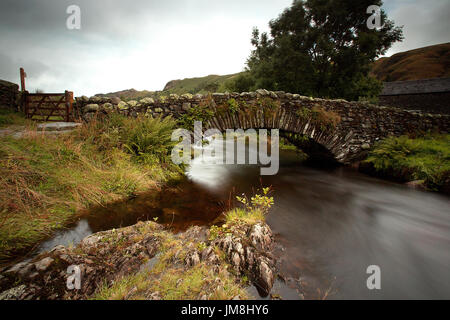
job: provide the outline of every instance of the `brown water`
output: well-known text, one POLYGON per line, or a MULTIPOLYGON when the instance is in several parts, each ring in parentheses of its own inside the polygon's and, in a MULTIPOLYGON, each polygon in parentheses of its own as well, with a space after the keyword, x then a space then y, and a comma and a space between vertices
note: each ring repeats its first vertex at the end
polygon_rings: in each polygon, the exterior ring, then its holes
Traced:
POLYGON ((94 207, 81 214, 81 218, 66 229, 57 233, 50 239, 40 245, 36 252, 48 251, 57 245, 76 245, 85 237, 93 233, 132 225, 140 221, 154 221, 164 224, 176 232, 185 230, 190 226, 211 224, 216 217, 225 209, 224 204, 220 202, 218 197, 211 193, 205 188, 188 180, 177 183, 174 187, 164 187, 158 192, 152 191, 140 195, 135 198, 125 201, 121 201, 103 206, 94 207))
POLYGON ((106 208, 97 208, 75 224, 73 228, 61 233, 41 246, 40 250, 48 249, 57 244, 77 243, 85 236, 98 231, 130 225, 140 220, 148 220, 158 217, 158 222, 164 223, 179 231, 192 224, 209 224, 223 210, 231 194, 249 193, 255 187, 273 185, 275 204, 267 219, 278 240, 286 249, 280 253, 281 271, 288 284, 277 278, 273 292, 280 294, 284 299, 315 299, 319 298, 338 299, 344 298, 353 299, 450 299, 450 293, 450 202, 449 198, 438 194, 413 190, 401 185, 372 178, 344 168, 326 171, 307 168, 300 165, 295 152, 281 152, 281 169, 277 175, 260 177, 258 166, 216 165, 195 159, 187 173, 189 180, 175 188, 164 190, 156 196, 144 195, 128 202, 118 203, 106 208), (381 269, 381 290, 369 290, 366 285, 367 277, 366 270, 369 265, 378 265, 381 269))

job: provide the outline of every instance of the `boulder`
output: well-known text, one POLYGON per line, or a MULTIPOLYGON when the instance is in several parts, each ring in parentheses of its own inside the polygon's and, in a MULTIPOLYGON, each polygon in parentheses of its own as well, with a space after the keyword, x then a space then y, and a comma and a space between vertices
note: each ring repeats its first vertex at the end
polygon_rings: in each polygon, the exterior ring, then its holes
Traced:
POLYGON ((34 264, 35 268, 39 271, 43 271, 47 270, 54 261, 54 259, 50 257, 47 257, 39 261, 34 264))
POLYGON ((411 181, 404 184, 410 188, 420 190, 427 190, 426 185, 424 180, 413 180, 415 181, 411 181))
POLYGON ((184 99, 185 99, 189 100, 193 98, 193 95, 189 93, 187 93, 180 96, 184 99))
POLYGON ((257 270, 255 274, 256 282, 256 286, 258 290, 262 296, 267 296, 270 292, 273 286, 274 280, 274 275, 272 270, 269 266, 269 262, 268 264, 262 257, 258 261, 257 266, 257 270))
POLYGON ((142 104, 154 104, 154 102, 155 102, 153 98, 147 97, 140 100, 141 105, 142 104))
POLYGON ((248 275, 262 296, 266 296, 269 294, 274 282, 276 266, 272 253, 274 241, 272 232, 269 226, 263 222, 250 226, 239 226, 237 231, 233 232, 234 235, 239 234, 247 235, 243 238, 228 234, 215 240, 212 244, 222 249, 236 273, 243 275, 248 275))
POLYGON ((102 98, 97 96, 92 96, 94 97, 89 98, 89 101, 93 103, 98 104, 102 102, 102 98))
POLYGON ((92 112, 97 112, 99 109, 99 105, 97 104, 88 104, 84 106, 83 110, 85 113, 92 112))
POLYGON ((118 104, 118 108, 121 110, 126 110, 130 107, 129 106, 126 102, 122 101, 121 100, 118 104))
POLYGON ((134 107, 138 105, 138 102, 134 100, 130 100, 132 101, 128 101, 128 105, 132 107, 134 107))
POLYGON ((103 103, 103 108, 107 111, 112 111, 114 108, 113 104, 109 103, 105 103, 104 105, 103 103))
POLYGON ((269 91, 265 89, 258 89, 257 91, 256 89, 256 94, 263 96, 266 96, 270 95, 269 91))
POLYGON ((111 99, 111 103, 115 105, 118 105, 121 101, 121 99, 117 97, 112 97, 111 99))

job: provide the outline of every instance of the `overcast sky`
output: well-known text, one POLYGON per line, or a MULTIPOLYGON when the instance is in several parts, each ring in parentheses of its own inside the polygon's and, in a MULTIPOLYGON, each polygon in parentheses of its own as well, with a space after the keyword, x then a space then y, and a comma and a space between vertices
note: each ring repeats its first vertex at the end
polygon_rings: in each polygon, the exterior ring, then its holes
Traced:
MULTIPOLYGON (((144 0, 0 0, 0 79, 19 83, 18 70, 22 65, 27 73, 27 89, 31 92, 38 88, 47 92, 62 92, 67 89, 73 91, 76 96, 115 91, 132 88, 139 90, 161 90, 169 80, 203 76, 210 74, 228 74, 242 71, 251 49, 250 40, 252 27, 256 26, 265 32, 269 20, 277 17, 282 10, 291 4, 292 0, 144 0), (77 4, 81 9, 81 30, 70 30, 66 29, 67 6, 77 4)), ((450 0, 385 0, 384 8, 397 25, 404 25, 405 42, 394 45, 387 55, 391 55, 397 52, 450 41, 450 0)))

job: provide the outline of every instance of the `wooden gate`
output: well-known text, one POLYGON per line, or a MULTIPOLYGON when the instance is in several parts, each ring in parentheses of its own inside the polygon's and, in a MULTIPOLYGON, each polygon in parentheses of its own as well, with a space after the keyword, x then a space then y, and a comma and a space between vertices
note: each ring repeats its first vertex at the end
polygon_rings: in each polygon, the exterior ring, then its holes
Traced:
POLYGON ((24 106, 24 111, 27 118, 42 121, 67 121, 65 122, 73 121, 72 113, 73 97, 73 92, 65 91, 65 93, 39 93, 31 94, 25 91, 23 96, 24 106))
POLYGON ((40 121, 67 121, 65 122, 73 121, 72 110, 73 112, 73 92, 67 91, 64 93, 29 93, 25 88, 25 80, 26 74, 23 68, 20 68, 20 72, 22 96, 22 107, 26 117, 27 118, 40 121))

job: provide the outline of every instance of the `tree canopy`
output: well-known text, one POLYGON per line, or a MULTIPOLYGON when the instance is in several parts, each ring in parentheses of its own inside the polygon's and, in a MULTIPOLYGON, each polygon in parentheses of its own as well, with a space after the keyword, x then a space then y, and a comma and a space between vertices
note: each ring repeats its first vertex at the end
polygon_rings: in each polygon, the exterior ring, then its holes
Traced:
POLYGON ((367 21, 370 17, 366 9, 371 5, 382 6, 382 0, 295 0, 291 6, 269 23, 270 34, 260 32, 254 27, 251 41, 254 48, 247 61, 247 73, 242 75, 235 83, 241 89, 265 88, 271 90, 280 90, 318 97, 356 99, 366 96, 377 95, 382 86, 377 80, 368 76, 371 66, 375 59, 386 52, 392 44, 403 39, 402 28, 395 26, 393 21, 389 20, 384 10, 380 10, 382 27, 375 29, 368 28, 367 21))

